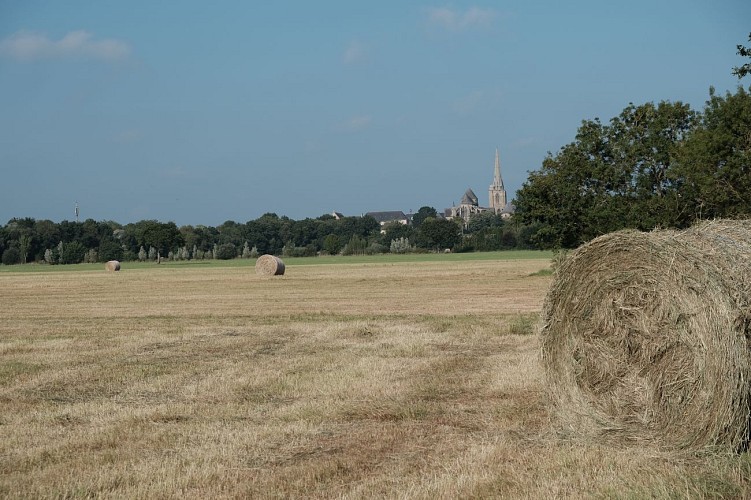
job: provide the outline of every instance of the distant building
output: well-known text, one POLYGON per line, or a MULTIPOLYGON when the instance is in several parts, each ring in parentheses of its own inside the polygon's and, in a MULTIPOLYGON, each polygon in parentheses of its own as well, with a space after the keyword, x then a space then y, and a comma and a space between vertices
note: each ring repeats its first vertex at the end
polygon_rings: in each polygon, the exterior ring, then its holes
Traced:
POLYGON ((493 183, 489 186, 489 209, 493 210, 495 214, 501 214, 507 205, 507 197, 500 171, 500 162, 498 149, 496 149, 493 183))
POLYGON ((368 212, 364 215, 373 217, 381 226, 381 232, 384 233, 385 232, 384 225, 395 222, 405 225, 409 224, 409 218, 405 215, 403 211, 383 211, 379 212, 368 212))
POLYGON ((478 198, 470 187, 465 192, 458 206, 453 206, 444 210, 444 214, 446 218, 463 218, 465 226, 469 221, 473 215, 488 211, 492 211, 504 218, 508 218, 513 214, 515 207, 507 201, 507 195, 501 175, 499 151, 496 149, 493 181, 489 188, 489 207, 480 207, 478 198))
POLYGON ((344 218, 344 215, 341 213, 334 211, 333 211, 331 215, 337 220, 344 218))

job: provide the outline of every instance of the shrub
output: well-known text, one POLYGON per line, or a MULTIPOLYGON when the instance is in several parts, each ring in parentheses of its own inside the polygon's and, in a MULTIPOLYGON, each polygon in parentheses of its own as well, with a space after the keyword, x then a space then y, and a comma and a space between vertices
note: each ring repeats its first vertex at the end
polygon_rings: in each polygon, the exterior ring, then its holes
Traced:
POLYGON ((367 243, 364 239, 357 235, 353 235, 349 241, 344 247, 342 251, 342 255, 363 255, 367 246, 367 243))
POLYGON ((98 252, 99 262, 105 262, 115 260, 119 261, 123 260, 123 249, 121 244, 112 238, 111 240, 101 240, 99 247, 98 252))
POLYGON ((2 255, 2 263, 5 265, 12 265, 20 263, 20 253, 18 249, 12 247, 5 250, 2 255))
POLYGON ((407 253, 412 251, 412 247, 410 244, 409 239, 404 237, 400 237, 391 241, 390 248, 390 253, 399 253, 397 254, 407 253))
POLYGON ((64 264, 75 264, 83 262, 87 249, 83 245, 83 244, 77 241, 72 241, 64 245, 63 251, 61 257, 61 262, 64 264))
POLYGON ((98 258, 98 254, 96 250, 94 249, 90 249, 85 252, 83 261, 86 263, 96 263, 98 258))
POLYGON ((389 250, 386 246, 376 242, 373 242, 365 249, 365 253, 369 255, 373 255, 386 253, 389 250))
POLYGON ((237 255, 237 251, 235 245, 231 243, 225 243, 216 247, 216 253, 215 258, 221 260, 227 260, 235 258, 237 255))
POLYGON ((327 252, 332 255, 336 255, 341 251, 342 247, 341 240, 337 235, 333 234, 328 234, 323 241, 323 249, 327 252))

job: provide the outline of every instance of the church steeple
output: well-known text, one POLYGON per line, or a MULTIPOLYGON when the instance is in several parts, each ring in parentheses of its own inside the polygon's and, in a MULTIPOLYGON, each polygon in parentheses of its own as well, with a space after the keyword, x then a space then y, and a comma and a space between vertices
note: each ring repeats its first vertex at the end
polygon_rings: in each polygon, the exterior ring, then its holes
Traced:
POLYGON ((496 214, 499 214, 506 206, 506 193, 501 175, 500 166, 499 150, 496 147, 494 170, 494 178, 492 183, 489 188, 489 208, 493 209, 496 214))
POLYGON ((496 147, 495 158, 495 163, 494 176, 493 187, 498 187, 502 189, 504 188, 503 182, 501 177, 500 168, 499 150, 496 147))

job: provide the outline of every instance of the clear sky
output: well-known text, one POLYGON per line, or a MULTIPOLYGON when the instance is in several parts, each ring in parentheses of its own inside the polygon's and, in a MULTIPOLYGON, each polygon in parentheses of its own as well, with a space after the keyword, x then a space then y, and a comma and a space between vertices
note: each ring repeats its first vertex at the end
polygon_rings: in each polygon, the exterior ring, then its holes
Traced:
POLYGON ((682 101, 701 111, 711 85, 722 93, 750 84, 731 75, 732 67, 748 62, 736 54, 736 44, 747 44, 751 25, 751 0, 537 1, 533 0, 420 2, 386 0, 372 1, 68 1, 0 0, 0 225, 15 217, 75 221, 74 203, 80 204, 80 217, 129 223, 145 219, 216 226, 227 220, 244 223, 270 211, 299 220, 337 211, 348 215, 387 210, 416 211, 425 204, 441 210, 458 202, 469 186, 486 206, 496 147, 500 149, 502 174, 510 198, 549 153, 572 141, 582 120, 598 117, 607 122, 631 103, 682 101))

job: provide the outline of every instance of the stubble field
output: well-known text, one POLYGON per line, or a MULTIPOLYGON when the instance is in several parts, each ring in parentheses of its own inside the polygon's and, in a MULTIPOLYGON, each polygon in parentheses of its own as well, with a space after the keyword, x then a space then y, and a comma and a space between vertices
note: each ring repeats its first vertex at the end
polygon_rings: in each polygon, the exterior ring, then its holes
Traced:
POLYGON ((535 327, 550 278, 547 258, 510 260, 500 254, 489 260, 341 261, 319 265, 288 265, 284 277, 256 277, 251 263, 233 267, 149 266, 108 273, 101 269, 0 272, 0 498, 415 498, 740 497, 750 495, 751 459, 746 455, 674 455, 651 449, 624 449, 558 440, 550 431, 535 327))

